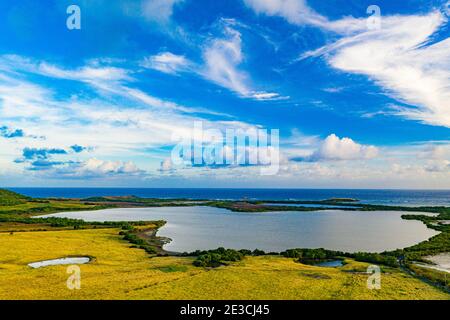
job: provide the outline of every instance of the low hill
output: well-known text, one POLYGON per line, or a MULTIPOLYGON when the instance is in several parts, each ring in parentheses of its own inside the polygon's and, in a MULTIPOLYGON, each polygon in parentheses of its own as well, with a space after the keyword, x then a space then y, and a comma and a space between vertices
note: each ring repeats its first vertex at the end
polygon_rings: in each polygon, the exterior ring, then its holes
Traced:
POLYGON ((28 202, 26 201, 32 199, 30 198, 12 191, 7 190, 3 189, 0 189, 0 205, 6 206, 22 204, 28 202))

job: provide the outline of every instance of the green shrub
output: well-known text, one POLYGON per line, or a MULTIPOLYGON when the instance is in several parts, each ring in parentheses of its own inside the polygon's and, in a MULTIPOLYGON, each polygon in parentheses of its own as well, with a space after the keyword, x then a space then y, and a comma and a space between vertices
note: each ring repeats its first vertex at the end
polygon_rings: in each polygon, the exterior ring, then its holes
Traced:
POLYGON ((199 251, 196 260, 192 263, 198 267, 217 267, 221 265, 226 264, 226 262, 230 262, 239 261, 243 259, 244 255, 242 252, 236 250, 230 249, 226 249, 222 247, 214 250, 203 251, 199 251))

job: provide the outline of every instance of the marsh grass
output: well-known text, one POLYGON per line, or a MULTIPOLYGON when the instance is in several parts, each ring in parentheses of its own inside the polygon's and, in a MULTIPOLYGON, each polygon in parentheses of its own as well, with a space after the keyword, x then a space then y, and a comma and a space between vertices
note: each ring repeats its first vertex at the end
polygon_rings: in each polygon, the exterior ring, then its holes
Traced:
POLYGON ((382 290, 368 290, 366 286, 367 274, 362 273, 369 264, 346 259, 347 265, 337 268, 329 268, 304 265, 292 259, 279 256, 248 256, 237 262, 213 269, 199 268, 192 265, 194 257, 151 257, 143 250, 130 249, 130 244, 119 235, 120 229, 116 228, 103 229, 69 230, 38 232, 18 232, 11 236, 7 233, 0 233, 0 299, 449 299, 450 296, 394 268, 382 275, 382 290), (27 263, 73 255, 97 257, 92 263, 81 265, 81 290, 68 290, 66 286, 67 275, 65 266, 53 266, 37 269, 28 268, 27 263))

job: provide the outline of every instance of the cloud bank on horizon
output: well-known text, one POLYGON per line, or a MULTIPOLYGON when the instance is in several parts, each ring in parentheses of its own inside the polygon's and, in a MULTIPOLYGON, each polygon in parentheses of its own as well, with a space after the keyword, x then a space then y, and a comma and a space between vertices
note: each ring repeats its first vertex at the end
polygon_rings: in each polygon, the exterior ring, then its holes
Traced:
POLYGON ((73 0, 81 9, 81 30, 68 30, 64 22, 69 1, 12 2, 0 5, 0 184, 6 186, 53 186, 267 187, 450 188, 450 46, 449 29, 450 3, 446 0, 393 2, 385 0, 377 2, 380 13, 377 27, 373 27, 369 1, 331 3, 314 0, 252 0, 208 1, 179 0, 99 1, 73 0), (191 136, 195 122, 207 129, 225 131, 229 129, 251 132, 263 128, 280 130, 280 168, 275 176, 260 176, 258 166, 174 166, 170 157, 177 138, 191 136))

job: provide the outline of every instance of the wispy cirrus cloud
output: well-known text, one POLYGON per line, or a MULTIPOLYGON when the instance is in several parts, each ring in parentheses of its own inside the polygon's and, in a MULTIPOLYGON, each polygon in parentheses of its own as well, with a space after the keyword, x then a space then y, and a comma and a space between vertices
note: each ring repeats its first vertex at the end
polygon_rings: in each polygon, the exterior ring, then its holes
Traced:
POLYGON ((142 0, 141 3, 141 10, 142 14, 147 20, 152 21, 159 23, 168 23, 173 13, 175 6, 183 2, 185 0, 142 0))
POLYGON ((174 145, 173 134, 182 137, 190 133, 195 122, 200 120, 206 128, 226 128, 229 124, 236 128, 247 128, 253 126, 244 122, 229 120, 230 116, 203 109, 184 106, 152 96, 135 87, 137 80, 132 77, 132 72, 122 68, 92 64, 74 68, 64 68, 51 63, 15 56, 1 56, 0 81, 0 115, 9 124, 19 123, 34 135, 45 133, 47 139, 43 141, 14 141, 14 144, 0 141, 0 146, 7 151, 6 156, 17 165, 21 164, 33 172, 64 172, 60 175, 71 176, 68 172, 76 167, 78 172, 82 163, 87 162, 86 155, 81 155, 80 159, 71 159, 76 155, 87 150, 99 159, 118 158, 120 155, 127 159, 140 157, 143 170, 151 170, 159 167, 158 147, 174 145), (68 97, 57 97, 51 85, 43 86, 41 81, 36 85, 36 76, 51 79, 51 83, 68 80, 79 83, 68 97), (87 88, 94 89, 93 95, 79 97, 76 93, 87 88), (210 120, 201 116, 207 114, 214 115, 215 120, 210 120), (26 156, 19 157, 18 150, 21 146, 26 156), (59 154, 54 153, 56 149, 67 152, 59 154), (112 81, 108 81, 107 73, 111 73, 112 81), (155 153, 148 151, 155 147, 155 153))
POLYGON ((337 41, 315 50, 302 54, 301 59, 323 56, 331 67, 346 72, 365 75, 382 88, 384 92, 403 104, 393 114, 432 125, 450 127, 450 110, 447 105, 450 100, 450 38, 438 40, 437 33, 448 24, 448 7, 433 11, 427 14, 380 16, 380 28, 367 28, 367 19, 348 17, 332 21, 314 11, 305 0, 244 0, 245 3, 257 13, 281 17, 290 23, 296 25, 308 25, 335 32, 343 36, 337 41))
MULTIPOLYGON (((30 73, 52 78, 76 81, 84 83, 103 93, 121 96, 127 99, 131 99, 149 106, 153 108, 159 108, 165 111, 178 111, 184 113, 194 113, 219 115, 218 113, 204 108, 189 107, 180 105, 170 101, 161 99, 129 85, 137 81, 132 77, 133 71, 120 67, 111 66, 109 59, 105 59, 90 61, 85 65, 75 68, 66 68, 45 61, 41 61, 15 55, 4 55, 0 57, 0 69, 10 73, 10 76, 4 76, 4 82, 10 85, 4 89, 6 90, 17 89, 19 99, 27 93, 26 100, 39 99, 38 103, 44 102, 52 94, 51 90, 44 87, 35 85, 32 82, 22 81, 11 77, 16 74, 24 77, 26 73, 30 73)), ((9 99, 10 95, 5 91, 5 97, 9 99)), ((0 83, 0 95, 2 92, 1 81, 0 83)), ((229 115, 221 114, 220 115, 229 117, 229 115)))
POLYGON ((170 52, 160 52, 159 54, 152 56, 144 58, 141 64, 143 67, 160 71, 161 72, 171 74, 178 74, 179 72, 188 71, 192 63, 185 57, 181 55, 177 55, 170 52))
POLYGON ((325 16, 318 13, 308 5, 306 0, 243 0, 246 5, 258 14, 264 14, 268 16, 274 16, 283 18, 291 24, 300 25, 309 25, 335 32, 345 34, 357 32, 367 28, 366 21, 365 19, 359 19, 351 17, 347 17, 337 20, 330 20, 325 16))
POLYGON ((435 11, 425 15, 397 16, 382 17, 382 27, 378 30, 369 30, 341 39, 336 42, 316 50, 304 54, 302 58, 323 56, 333 68, 351 73, 366 75, 382 88, 386 93, 403 104, 390 112, 409 119, 416 120, 432 125, 450 127, 450 110, 447 105, 450 100, 450 38, 433 41, 433 37, 448 20, 441 12, 435 11))
POLYGON ((244 54, 242 50, 242 36, 240 32, 230 26, 233 21, 223 20, 223 38, 218 38, 210 39, 203 49, 203 56, 204 64, 200 72, 205 78, 236 93, 242 97, 258 100, 270 100, 285 99, 289 97, 283 97, 274 92, 258 91, 253 89, 250 83, 250 77, 248 73, 243 71, 239 67, 244 60, 244 54))
POLYGON ((232 27, 237 22, 229 19, 220 19, 220 25, 223 30, 221 36, 217 37, 209 37, 202 46, 202 60, 199 64, 191 61, 182 55, 177 55, 170 52, 162 52, 144 59, 140 64, 144 67, 169 74, 178 74, 184 72, 190 72, 198 75, 214 83, 235 93, 242 98, 258 100, 262 101, 267 100, 273 100, 288 99, 289 97, 281 96, 280 93, 255 90, 251 82, 251 75, 240 67, 245 58, 242 48, 242 35, 239 31, 232 27))
MULTIPOLYGON (((438 125, 447 121, 445 104, 448 73, 448 43, 444 40, 446 21, 441 23, 428 14, 408 3, 400 10, 411 15, 382 16, 381 30, 368 30, 365 18, 332 18, 361 8, 361 15, 366 16, 365 8, 344 3, 337 8, 328 4, 312 7, 317 2, 296 0, 245 0, 247 6, 262 16, 274 17, 257 19, 239 6, 203 6, 193 2, 148 0, 122 1, 118 5, 103 1, 86 2, 84 13, 105 9, 105 20, 89 30, 90 35, 80 47, 76 39, 71 52, 61 50, 59 32, 47 31, 54 41, 44 42, 39 33, 29 29, 30 48, 16 47, 14 26, 5 29, 2 52, 19 52, 28 56, 0 56, 0 172, 4 181, 38 181, 42 186, 61 179, 78 179, 84 182, 60 182, 66 185, 85 184, 88 180, 117 179, 117 184, 151 185, 143 181, 151 173, 173 173, 186 184, 207 186, 227 179, 228 186, 249 182, 246 186, 327 187, 449 187, 449 154, 445 145, 428 141, 431 147, 401 145, 419 139, 446 139, 446 128, 431 128, 393 117, 394 115, 438 125), (194 121, 201 121, 206 128, 220 129, 258 127, 247 119, 258 119, 268 127, 278 127, 283 136, 296 125, 308 135, 297 132, 288 140, 281 137, 280 174, 260 185, 259 168, 248 166, 194 166, 178 170, 167 156, 177 140, 171 137, 190 135, 194 121), (294 96, 280 108, 272 108, 272 104, 266 102, 258 113, 254 100, 270 101, 284 99, 277 90, 294 96), (302 59, 323 59, 331 67, 328 71, 320 61, 286 62, 298 55, 299 45, 308 52, 302 59), (336 111, 344 105, 350 113, 336 117, 329 112, 332 107, 336 111), (355 91, 354 80, 365 77, 373 81, 381 90, 375 90, 373 85, 359 80, 355 91), (412 135, 394 137, 396 124, 402 133, 412 128, 412 135), (312 112, 301 106, 312 102, 323 108, 312 112), (281 18, 300 29, 292 34, 285 34, 297 28, 281 23, 281 18), (367 91, 374 99, 366 104, 363 100, 367 91), (139 55, 151 51, 154 55, 141 60, 139 55), (382 125, 391 126, 386 133, 379 129, 382 125), (229 92, 243 99, 228 99, 229 92), (230 100, 229 114, 222 113, 230 100), (29 149, 27 160, 22 154, 25 148, 29 149), (300 32, 316 28, 322 32, 300 32), (53 149, 63 150, 68 153, 53 153, 53 149), (361 143, 370 140, 376 147, 361 143), (98 57, 103 54, 121 58, 98 57), (37 56, 53 57, 44 61, 37 56), (48 139, 30 139, 44 135, 48 139), (392 98, 379 97, 380 92, 392 98), (146 72, 143 67, 159 72, 146 72), (339 131, 339 136, 327 134, 339 131), (218 100, 209 99, 214 94, 218 100)), ((165 175, 159 182, 168 186, 181 185, 177 182, 168 182, 165 175)), ((399 9, 385 2, 391 13, 399 9)))

